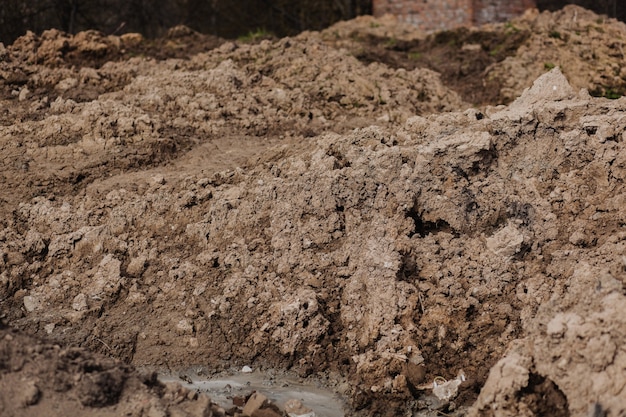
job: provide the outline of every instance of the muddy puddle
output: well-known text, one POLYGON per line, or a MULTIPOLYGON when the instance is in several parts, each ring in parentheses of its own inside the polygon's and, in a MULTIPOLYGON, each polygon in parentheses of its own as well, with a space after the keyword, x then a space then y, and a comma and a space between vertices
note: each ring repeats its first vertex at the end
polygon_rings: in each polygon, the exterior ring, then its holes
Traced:
POLYGON ((174 382, 181 384, 185 388, 207 394, 213 401, 225 409, 233 408, 233 398, 248 396, 253 390, 264 395, 271 401, 282 409, 287 401, 294 399, 299 400, 304 406, 313 411, 306 416, 329 417, 344 417, 344 400, 339 395, 324 387, 319 382, 306 380, 292 376, 278 375, 268 372, 253 371, 255 372, 240 372, 212 377, 198 376, 189 376, 190 373, 169 374, 163 373, 158 376, 163 383, 174 382))

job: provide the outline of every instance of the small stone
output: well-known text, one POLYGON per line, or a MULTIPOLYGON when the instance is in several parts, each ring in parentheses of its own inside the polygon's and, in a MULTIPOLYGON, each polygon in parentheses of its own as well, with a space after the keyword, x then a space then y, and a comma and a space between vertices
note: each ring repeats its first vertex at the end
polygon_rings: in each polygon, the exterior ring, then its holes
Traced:
POLYGON ((74 297, 72 304, 72 308, 77 311, 81 311, 89 309, 88 308, 87 296, 83 293, 79 293, 78 295, 74 297))
POLYGON ((569 242, 574 245, 579 246, 584 246, 588 243, 588 239, 586 234, 582 231, 578 230, 573 233, 572 234, 569 239, 569 242))
POLYGON ((132 258, 127 267, 127 274, 132 277, 138 277, 144 272, 147 260, 147 256, 137 256, 139 257, 132 258))
POLYGON ((51 334, 53 331, 55 327, 55 325, 54 323, 50 323, 44 326, 44 330, 45 330, 47 334, 51 334))
POLYGON ((179 333, 188 334, 193 333, 193 324, 187 319, 182 319, 177 323, 176 328, 179 333))
POLYGON ((433 394, 440 400, 444 401, 448 401, 454 398, 458 395, 458 388, 466 379, 464 374, 461 371, 457 377, 457 378, 445 382, 441 384, 433 383, 433 394))
POLYGON ((164 185, 166 182, 164 176, 161 174, 157 174, 153 176, 152 177, 151 179, 154 184, 159 185, 164 185))
POLYGON ((267 397, 262 394, 255 392, 251 396, 243 409, 243 415, 251 417, 253 413, 261 408, 268 401, 267 397))
POLYGON ((247 366, 243 366, 241 370, 242 373, 251 373, 253 372, 252 368, 246 365, 247 366))
POLYGON ((28 312, 32 312, 37 309, 39 308, 40 301, 35 297, 33 296, 24 296, 23 301, 24 306, 27 311, 28 312))
POLYGON ((524 241, 524 237, 514 224, 510 224, 497 232, 492 236, 486 239, 487 248, 496 254, 505 257, 511 257, 519 252, 524 241))
POLYGON ((290 399, 285 402, 284 407, 285 412, 291 417, 300 417, 304 416, 309 417, 314 417, 315 413, 309 408, 303 405, 301 401, 297 399, 290 399))
POLYGON ((18 96, 18 100, 21 101, 23 101, 27 99, 30 92, 27 87, 23 87, 20 91, 18 96))

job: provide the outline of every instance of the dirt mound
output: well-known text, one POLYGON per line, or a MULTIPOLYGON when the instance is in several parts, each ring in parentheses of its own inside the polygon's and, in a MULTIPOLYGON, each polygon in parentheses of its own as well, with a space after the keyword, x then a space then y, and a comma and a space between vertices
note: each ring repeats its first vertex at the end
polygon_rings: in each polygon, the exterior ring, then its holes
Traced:
MULTIPOLYGON (((139 167, 156 166, 183 154, 200 143, 205 152, 196 152, 202 161, 210 160, 212 168, 224 169, 243 163, 246 157, 279 139, 300 140, 329 130, 340 132, 374 123, 387 124, 401 122, 412 115, 461 108, 461 101, 456 94, 442 86, 437 74, 427 70, 394 70, 379 64, 365 66, 345 51, 333 49, 322 44, 315 34, 306 34, 299 37, 254 45, 227 43, 210 54, 199 54, 188 60, 155 61, 136 58, 121 62, 109 62, 99 68, 51 68, 45 65, 28 66, 29 75, 19 89, 13 82, 5 81, 3 113, 0 117, 4 138, 2 149, 6 156, 1 163, 7 196, 0 196, 9 202, 14 191, 31 196, 79 189, 105 172, 109 175, 139 167), (225 142, 225 138, 246 143, 234 156, 225 159, 215 153, 225 142), (25 180, 32 184, 22 189, 25 180)), ((10 60, 3 63, 8 74, 21 69, 21 63, 10 60)))
MULTIPOLYGON (((303 376, 324 375, 351 399, 350 414, 371 415, 439 414, 550 415, 601 413, 612 416, 624 414, 624 318, 626 271, 623 258, 626 101, 595 98, 569 83, 558 68, 543 74, 510 105, 460 111, 465 104, 428 69, 394 69, 380 63, 364 64, 317 32, 253 45, 227 42, 209 53, 161 61, 138 58, 78 70, 35 66, 25 85, 5 96, 0 139, 2 150, 2 230, 0 234, 0 310, 11 326, 68 345, 79 346, 138 365, 175 369, 198 365, 217 371, 245 365, 293 369, 303 376), (114 75, 128 81, 84 101, 73 99, 92 80, 114 75)), ((363 19, 357 25, 365 30, 371 22, 363 19)))
POLYGON ((616 98, 626 94, 626 70, 623 64, 625 58, 624 51, 626 44, 626 23, 600 16, 588 10, 572 5, 555 12, 529 13, 509 23, 510 28, 527 32, 532 34, 513 55, 487 69, 485 77, 501 80, 501 96, 506 102, 514 99, 536 78, 547 70, 559 65, 574 88, 586 88, 592 95, 610 98, 616 98))
POLYGON ((160 59, 177 58, 187 58, 200 52, 206 52, 222 44, 224 40, 213 36, 200 34, 184 26, 178 26, 169 30, 165 37, 154 40, 146 40, 141 34, 130 33, 119 36, 107 35, 97 31, 86 31, 80 32, 74 36, 55 29, 45 31, 39 36, 30 31, 25 35, 19 38, 6 49, 5 60, 18 62, 23 65, 29 65, 38 64, 50 67, 70 67, 74 66, 99 68, 105 62, 123 60, 139 55, 160 59))
POLYGON ((382 19, 363 18, 354 22, 342 22, 324 31, 323 36, 325 41, 348 49, 364 63, 382 62, 394 68, 427 68, 440 73, 444 84, 458 93, 466 102, 479 106, 510 103, 539 76, 559 65, 575 88, 586 88, 595 96, 616 98, 626 93, 623 47, 626 40, 626 27, 623 22, 605 18, 573 4, 555 12, 531 10, 521 17, 506 23, 485 25, 472 28, 463 28, 426 35, 416 29, 411 29, 389 17, 382 19))

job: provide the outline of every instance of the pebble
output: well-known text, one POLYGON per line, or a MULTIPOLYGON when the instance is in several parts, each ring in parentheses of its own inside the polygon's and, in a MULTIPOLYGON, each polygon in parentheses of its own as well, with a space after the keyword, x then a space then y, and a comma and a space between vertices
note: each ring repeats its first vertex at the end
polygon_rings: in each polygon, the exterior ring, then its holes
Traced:
POLYGON ((256 392, 251 395, 243 409, 242 413, 247 416, 251 416, 256 411, 262 408, 268 401, 267 397, 262 394, 256 392))
POLYGON ((23 301, 24 306, 27 311, 31 312, 35 310, 39 307, 39 301, 36 297, 32 296, 24 296, 23 301))
POLYGON ((87 297, 84 293, 80 293, 74 297, 72 304, 72 308, 77 311, 81 311, 89 309, 88 308, 87 297))
POLYGON ((290 399, 285 402, 284 407, 285 412, 287 413, 289 417, 315 417, 315 413, 309 408, 303 405, 301 401, 297 399, 290 399))

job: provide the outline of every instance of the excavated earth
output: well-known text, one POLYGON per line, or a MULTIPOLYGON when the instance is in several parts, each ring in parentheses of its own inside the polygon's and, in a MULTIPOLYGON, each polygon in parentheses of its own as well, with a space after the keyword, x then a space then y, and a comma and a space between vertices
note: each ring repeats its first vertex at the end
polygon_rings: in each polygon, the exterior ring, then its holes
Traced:
MULTIPOLYGON (((245 366, 289 372, 323 381, 346 399, 346 415, 625 416, 626 407, 626 99, 620 98, 626 86, 626 25, 571 5, 555 13, 532 11, 509 23, 428 35, 388 18, 363 17, 317 32, 254 43, 225 41, 177 26, 162 40, 149 41, 134 33, 117 37, 88 31, 73 36, 52 30, 39 35, 29 33, 0 52, 0 415, 159 416, 238 415, 241 409, 224 410, 191 390, 159 382, 149 370, 183 372, 197 365, 210 374, 245 366)), ((279 409, 254 415, 280 415, 279 409)))

